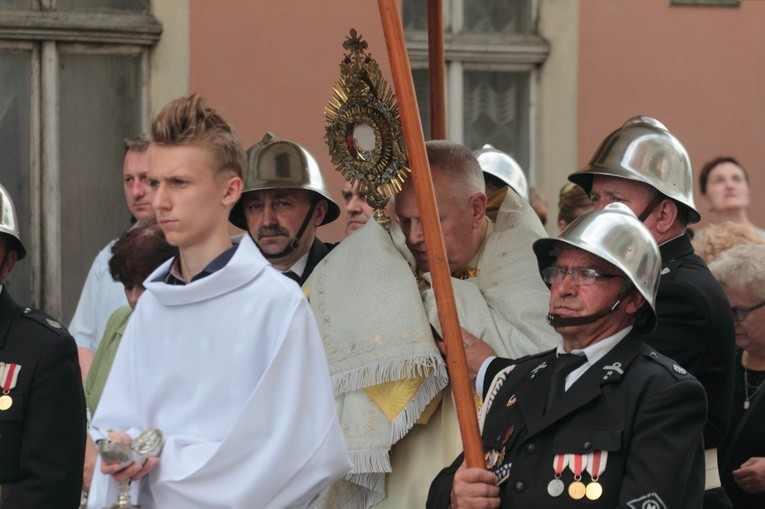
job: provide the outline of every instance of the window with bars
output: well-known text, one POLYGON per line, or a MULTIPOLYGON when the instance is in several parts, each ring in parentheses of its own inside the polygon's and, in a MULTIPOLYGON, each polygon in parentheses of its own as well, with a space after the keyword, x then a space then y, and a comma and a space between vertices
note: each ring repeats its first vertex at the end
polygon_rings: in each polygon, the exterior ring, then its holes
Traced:
MULTIPOLYGON (((534 105, 536 70, 544 61, 549 51, 549 44, 536 33, 535 0, 443 0, 446 90, 447 138, 475 150, 487 143, 512 155, 529 175, 533 169, 533 149, 534 105)), ((413 77, 426 139, 430 137, 427 58, 427 2, 423 0, 404 0, 402 12, 403 22, 413 70, 413 77)))
POLYGON ((129 225, 130 216, 124 201, 121 181, 122 139, 142 132, 148 121, 148 89, 149 49, 158 42, 162 28, 150 12, 147 0, 0 0, 0 117, 0 145, 4 157, 0 166, 0 180, 12 195, 20 218, 21 235, 29 256, 15 267, 7 283, 17 301, 38 306, 69 323, 86 275, 96 253, 129 225))

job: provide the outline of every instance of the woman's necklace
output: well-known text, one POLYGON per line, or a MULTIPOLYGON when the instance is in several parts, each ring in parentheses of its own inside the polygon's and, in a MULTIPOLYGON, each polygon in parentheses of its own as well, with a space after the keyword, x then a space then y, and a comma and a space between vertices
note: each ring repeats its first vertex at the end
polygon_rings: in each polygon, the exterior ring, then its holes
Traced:
POLYGON ((758 393, 765 383, 765 377, 758 384, 754 384, 750 385, 748 379, 748 375, 749 371, 744 365, 744 378, 745 400, 743 404, 743 409, 747 411, 750 407, 750 400, 758 393), (754 390, 752 392, 750 395, 750 387, 754 390))

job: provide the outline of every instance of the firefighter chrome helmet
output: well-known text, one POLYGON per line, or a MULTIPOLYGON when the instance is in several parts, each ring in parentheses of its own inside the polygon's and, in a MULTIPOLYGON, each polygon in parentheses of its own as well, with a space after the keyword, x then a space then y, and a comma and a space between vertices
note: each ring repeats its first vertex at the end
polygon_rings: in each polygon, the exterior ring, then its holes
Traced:
POLYGON ((520 165, 508 154, 496 149, 491 144, 485 144, 481 149, 473 152, 479 163, 484 173, 495 177, 503 182, 524 198, 528 200, 528 185, 526 177, 520 165))
POLYGON ((20 260, 26 256, 26 250, 20 238, 18 218, 14 204, 8 192, 4 186, 0 183, 0 233, 4 234, 10 238, 12 244, 12 248, 17 251, 17 259, 20 260))
POLYGON ((657 320, 655 302, 660 278, 661 264, 661 255, 657 244, 647 227, 641 223, 630 208, 621 203, 611 203, 603 209, 590 211, 577 218, 555 238, 538 239, 533 245, 540 273, 554 262, 563 247, 572 246, 588 252, 612 264, 621 271, 644 298, 646 303, 640 311, 643 315, 643 319, 635 324, 636 332, 650 332, 655 327, 657 320))
POLYGON ((623 126, 609 135, 601 144, 590 161, 584 169, 569 175, 568 179, 584 188, 590 194, 594 175, 603 175, 632 180, 644 183, 655 189, 665 196, 683 205, 689 209, 688 223, 697 223, 701 218, 695 206, 693 195, 693 179, 691 163, 687 151, 676 137, 670 133, 664 125, 656 119, 645 116, 636 116, 626 121, 623 126))
POLYGON ((239 228, 248 229, 242 206, 247 194, 254 191, 276 189, 301 189, 309 191, 318 198, 327 200, 328 209, 321 225, 328 224, 340 216, 340 207, 332 198, 327 188, 318 163, 311 153, 299 144, 289 140, 277 138, 274 134, 268 132, 261 141, 247 150, 247 166, 242 196, 232 210, 230 216, 230 221, 239 228))

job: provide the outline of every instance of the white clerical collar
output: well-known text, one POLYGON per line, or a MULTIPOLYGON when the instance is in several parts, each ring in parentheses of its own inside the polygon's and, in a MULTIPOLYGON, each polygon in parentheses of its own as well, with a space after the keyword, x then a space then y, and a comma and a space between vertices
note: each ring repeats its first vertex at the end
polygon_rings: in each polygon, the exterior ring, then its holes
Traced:
MULTIPOLYGON (((565 390, 566 390, 587 371, 587 369, 596 363, 618 344, 619 342, 631 332, 633 326, 631 325, 613 335, 592 344, 582 349, 574 349, 569 353, 587 356, 587 360, 584 364, 570 373, 566 378, 565 390)), ((559 345, 556 350, 556 356, 565 352, 562 345, 559 345)))
POLYGON ((290 268, 283 272, 291 271, 295 273, 301 279, 304 271, 305 271, 310 251, 307 252, 293 264, 290 268))

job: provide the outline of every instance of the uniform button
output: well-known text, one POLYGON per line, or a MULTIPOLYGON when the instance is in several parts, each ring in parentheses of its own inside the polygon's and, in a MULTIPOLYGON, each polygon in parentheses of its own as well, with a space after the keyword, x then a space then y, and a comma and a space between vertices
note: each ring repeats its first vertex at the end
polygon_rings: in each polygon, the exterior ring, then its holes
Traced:
POLYGON ((529 454, 534 454, 536 451, 537 450, 535 445, 532 443, 531 443, 526 446, 526 452, 529 454))
POLYGON ((584 449, 586 450, 590 450, 592 446, 591 442, 587 441, 583 444, 584 449))
POLYGON ((496 440, 495 438, 495 443, 501 443, 503 437, 501 436, 503 435, 497 435, 496 440))
POLYGON ((515 491, 518 493, 522 493, 524 490, 525 492, 525 485, 523 482, 519 481, 515 483, 515 491))

